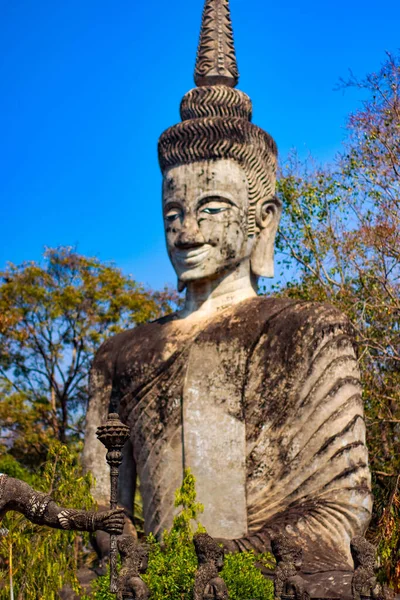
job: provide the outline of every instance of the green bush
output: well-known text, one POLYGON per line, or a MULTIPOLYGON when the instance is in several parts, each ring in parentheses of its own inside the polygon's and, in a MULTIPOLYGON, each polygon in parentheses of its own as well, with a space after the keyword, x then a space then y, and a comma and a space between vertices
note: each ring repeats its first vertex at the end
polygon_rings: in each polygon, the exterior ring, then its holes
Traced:
POLYGON ((274 589, 273 582, 264 578, 261 572, 256 566, 256 562, 273 570, 275 562, 273 556, 268 553, 256 555, 252 551, 235 554, 226 554, 224 566, 221 575, 228 588, 230 600, 245 600, 249 599, 260 600, 272 600, 274 597, 274 589))
MULTIPOLYGON (((8 530, 7 535, 0 537, 0 599, 9 600, 11 596, 19 600, 55 600, 59 597, 58 592, 65 584, 69 584, 76 593, 81 593, 81 587, 76 576, 80 555, 80 539, 88 543, 88 534, 72 531, 56 530, 33 524, 20 514, 10 512, 3 520, 2 526, 8 530)), ((37 490, 50 494, 59 505, 74 508, 91 509, 95 506, 90 493, 92 478, 84 474, 78 460, 79 447, 75 452, 58 442, 54 441, 49 449, 47 461, 35 476, 20 467, 11 456, 2 456, 0 466, 7 475, 19 477, 34 485, 37 490)))
POLYGON ((91 585, 92 589, 92 592, 90 596, 84 595, 81 600, 115 600, 115 594, 111 594, 110 589, 110 573, 109 568, 106 574, 97 578, 91 585))

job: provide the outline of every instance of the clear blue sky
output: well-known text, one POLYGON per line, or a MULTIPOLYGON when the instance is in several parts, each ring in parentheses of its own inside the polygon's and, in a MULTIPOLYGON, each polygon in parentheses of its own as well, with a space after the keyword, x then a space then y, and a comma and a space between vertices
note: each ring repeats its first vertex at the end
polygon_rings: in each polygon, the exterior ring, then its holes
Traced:
MULTIPOLYGON (((179 101, 191 87, 203 0, 40 0, 0 0, 0 184, 1 220, 0 269, 9 261, 39 260, 44 246, 77 245, 80 252, 112 261, 139 280, 158 288, 165 282, 176 283, 165 252, 160 207, 160 180, 156 151, 157 138, 162 131, 179 120, 179 101)), ((378 69, 386 50, 395 51, 400 45, 400 3, 396 0, 338 0, 331 2, 312 0, 278 2, 265 0, 230 0, 241 79, 239 87, 253 98, 255 123, 270 131, 278 143, 282 158, 294 146, 303 156, 310 152, 320 161, 330 160, 340 148, 346 115, 357 107, 357 94, 332 91, 340 76, 346 76, 350 67, 358 75, 378 69)))

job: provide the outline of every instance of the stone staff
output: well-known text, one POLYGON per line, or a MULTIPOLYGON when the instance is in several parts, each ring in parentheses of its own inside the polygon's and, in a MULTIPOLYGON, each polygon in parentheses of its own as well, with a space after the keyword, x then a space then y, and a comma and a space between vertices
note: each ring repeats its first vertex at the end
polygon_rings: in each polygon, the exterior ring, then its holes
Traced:
MULTIPOLYGON (((120 421, 118 414, 114 413, 110 413, 105 424, 97 429, 97 437, 107 449, 106 460, 110 467, 110 482, 111 486, 110 495, 110 509, 117 509, 118 493, 118 480, 119 468, 122 462, 122 449, 129 436, 129 428, 120 421)), ((117 592, 117 558, 118 552, 116 535, 110 535, 110 590, 113 594, 117 592)))

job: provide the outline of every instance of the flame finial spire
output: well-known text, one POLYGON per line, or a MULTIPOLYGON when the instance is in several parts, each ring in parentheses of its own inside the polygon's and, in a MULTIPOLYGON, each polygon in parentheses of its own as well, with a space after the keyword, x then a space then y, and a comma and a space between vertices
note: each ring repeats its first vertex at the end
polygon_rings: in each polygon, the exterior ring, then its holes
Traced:
POLYGON ((239 81, 239 76, 234 45, 234 41, 229 4, 229 0, 205 0, 199 44, 194 78, 197 86, 225 85, 231 87, 235 87, 239 81))

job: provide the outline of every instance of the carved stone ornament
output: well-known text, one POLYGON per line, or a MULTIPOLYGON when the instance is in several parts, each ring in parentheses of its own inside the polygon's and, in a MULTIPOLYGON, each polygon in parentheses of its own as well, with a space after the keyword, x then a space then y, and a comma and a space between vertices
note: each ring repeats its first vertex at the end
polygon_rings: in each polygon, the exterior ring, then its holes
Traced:
POLYGON ((48 505, 53 499, 48 495, 37 492, 33 492, 28 501, 27 509, 27 513, 26 515, 31 522, 40 524, 42 520, 44 514, 48 505))
POLYGON ((147 571, 149 552, 149 546, 145 544, 140 544, 131 536, 125 535, 118 538, 118 548, 121 558, 122 563, 117 582, 117 600, 147 600, 150 596, 150 590, 140 576, 147 571))
POLYGON ((306 590, 306 581, 302 578, 300 574, 302 563, 302 548, 292 540, 283 534, 278 534, 271 540, 272 551, 277 562, 277 566, 275 571, 274 588, 275 600, 309 600, 310 596, 306 590))
MULTIPOLYGON (((97 433, 98 438, 107 449, 109 451, 121 451, 129 436, 129 428, 121 422, 118 414, 114 413, 110 413, 106 423, 98 428, 97 433)), ((116 457, 118 465, 119 464, 117 455, 116 457)), ((112 463, 113 456, 110 457, 112 463)))
POLYGON ((202 86, 222 84, 228 86, 233 87, 237 85, 239 77, 235 52, 233 35, 229 4, 228 0, 206 0, 203 13, 201 33, 197 57, 195 73, 195 82, 197 86, 202 86))
MULTIPOLYGON (((106 460, 110 467, 110 509, 116 509, 118 501, 118 482, 119 468, 122 462, 122 449, 129 437, 129 428, 120 421, 118 413, 110 413, 105 424, 101 426, 97 429, 97 437, 107 449, 106 460)), ((110 591, 114 593, 117 591, 117 540, 115 535, 110 535, 110 591)))
POLYGON ((354 600, 360 600, 370 598, 377 600, 388 600, 393 597, 392 593, 387 587, 383 587, 378 583, 375 575, 376 559, 376 547, 361 536, 356 536, 351 541, 351 552, 354 562, 354 573, 352 581, 352 592, 354 600))
POLYGON ((198 569, 195 576, 194 593, 194 600, 227 600, 229 596, 225 582, 219 575, 224 563, 224 551, 212 537, 205 533, 196 533, 193 540, 198 561, 198 569))
POLYGON ((93 532, 97 530, 102 530, 112 534, 121 534, 124 524, 124 511, 120 509, 98 512, 63 508, 58 506, 51 496, 34 490, 24 482, 0 473, 0 510, 4 514, 9 510, 14 510, 24 515, 33 523, 60 529, 93 532))

